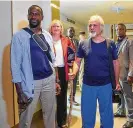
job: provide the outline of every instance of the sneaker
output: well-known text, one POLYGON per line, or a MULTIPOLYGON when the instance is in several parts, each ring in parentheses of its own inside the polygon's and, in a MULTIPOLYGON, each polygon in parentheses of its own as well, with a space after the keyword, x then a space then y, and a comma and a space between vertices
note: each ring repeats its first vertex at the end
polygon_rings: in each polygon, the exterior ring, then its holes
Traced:
POLYGON ((62 125, 62 127, 60 128, 68 128, 68 126, 66 125, 62 125))
MULTIPOLYGON (((78 106, 79 106, 79 103, 75 101, 75 98, 73 98, 73 105, 78 106)), ((68 99, 69 101, 70 104, 70 95, 68 99)))
POLYGON ((120 110, 118 110, 115 114, 114 112, 114 117, 126 117, 126 115, 124 111, 120 110))
POLYGON ((65 125, 55 127, 58 128, 67 128, 69 127, 65 124, 65 125))
POLYGON ((122 128, 133 128, 133 122, 131 122, 127 121, 123 126, 122 128))

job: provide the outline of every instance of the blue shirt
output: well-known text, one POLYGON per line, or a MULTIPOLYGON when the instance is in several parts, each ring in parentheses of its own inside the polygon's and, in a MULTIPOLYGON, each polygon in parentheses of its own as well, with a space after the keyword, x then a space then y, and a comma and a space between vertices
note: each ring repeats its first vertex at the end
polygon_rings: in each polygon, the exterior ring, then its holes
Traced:
MULTIPOLYGON (((88 49, 84 48, 88 45, 84 44, 88 42, 82 43, 80 43, 79 48, 77 53, 77 57, 82 58, 84 58, 84 70, 83 83, 89 85, 94 86, 98 86, 105 85, 111 82, 110 76, 109 65, 109 58, 107 46, 106 41, 104 41, 100 43, 96 43, 91 40, 91 49, 88 54, 86 54, 86 50, 88 49)), ((117 58, 117 54, 115 44, 112 45, 112 49, 113 59, 116 60, 117 58)))
MULTIPOLYGON (((34 95, 34 82, 32 68, 31 60, 30 47, 30 41, 31 35, 24 30, 23 29, 13 35, 11 46, 11 66, 12 78, 12 82, 15 83, 21 82, 23 92, 29 97, 33 97, 34 95)), ((51 48, 51 50, 50 52, 52 59, 53 64, 55 60, 55 57, 53 45, 53 41, 51 36, 47 31, 43 30, 42 29, 42 33, 45 37, 47 41, 51 48)), ((52 67, 52 64, 51 65, 52 67)))
MULTIPOLYGON (((46 56, 46 52, 42 51, 42 50, 38 45, 33 39, 32 37, 30 40, 30 44, 31 58, 32 68, 34 80, 38 80, 46 78, 50 76, 53 72, 52 68, 51 67, 50 62, 47 55, 46 56)), ((43 41, 44 35, 40 34, 40 36, 39 34, 40 38, 42 38, 43 41)), ((50 48, 48 44, 46 44, 48 47, 48 51, 50 51, 50 48)))

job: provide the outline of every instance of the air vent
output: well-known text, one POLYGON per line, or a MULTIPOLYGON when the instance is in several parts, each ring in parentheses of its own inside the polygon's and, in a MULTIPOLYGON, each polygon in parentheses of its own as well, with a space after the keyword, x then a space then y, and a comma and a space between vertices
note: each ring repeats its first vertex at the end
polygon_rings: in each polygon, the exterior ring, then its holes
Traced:
POLYGON ((67 21, 73 24, 75 24, 75 21, 71 20, 72 19, 67 18, 67 21))
POLYGON ((116 6, 112 6, 111 10, 117 13, 120 13, 123 9, 124 11, 124 7, 116 6))

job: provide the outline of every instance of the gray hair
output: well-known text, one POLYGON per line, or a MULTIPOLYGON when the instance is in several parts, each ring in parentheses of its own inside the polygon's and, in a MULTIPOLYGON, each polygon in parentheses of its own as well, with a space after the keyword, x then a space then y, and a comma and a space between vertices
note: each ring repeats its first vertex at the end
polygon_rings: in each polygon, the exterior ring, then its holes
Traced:
POLYGON ((90 17, 89 22, 90 23, 92 21, 96 21, 100 23, 100 28, 102 33, 103 32, 104 26, 104 21, 102 17, 98 15, 94 15, 90 17))

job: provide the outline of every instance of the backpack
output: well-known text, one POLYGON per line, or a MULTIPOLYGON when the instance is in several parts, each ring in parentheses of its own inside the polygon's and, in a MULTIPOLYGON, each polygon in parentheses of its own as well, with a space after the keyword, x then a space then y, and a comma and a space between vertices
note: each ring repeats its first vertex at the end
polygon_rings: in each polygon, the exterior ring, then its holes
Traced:
MULTIPOLYGON (((106 42, 109 55, 109 68, 111 80, 112 88, 113 89, 114 89, 115 91, 116 87, 115 75, 113 62, 112 51, 112 45, 113 41, 109 39, 106 39, 106 42)), ((86 54, 90 53, 88 52, 91 51, 91 38, 89 38, 89 39, 84 41, 84 44, 85 42, 87 46, 86 49, 86 51, 87 49, 86 54)))

